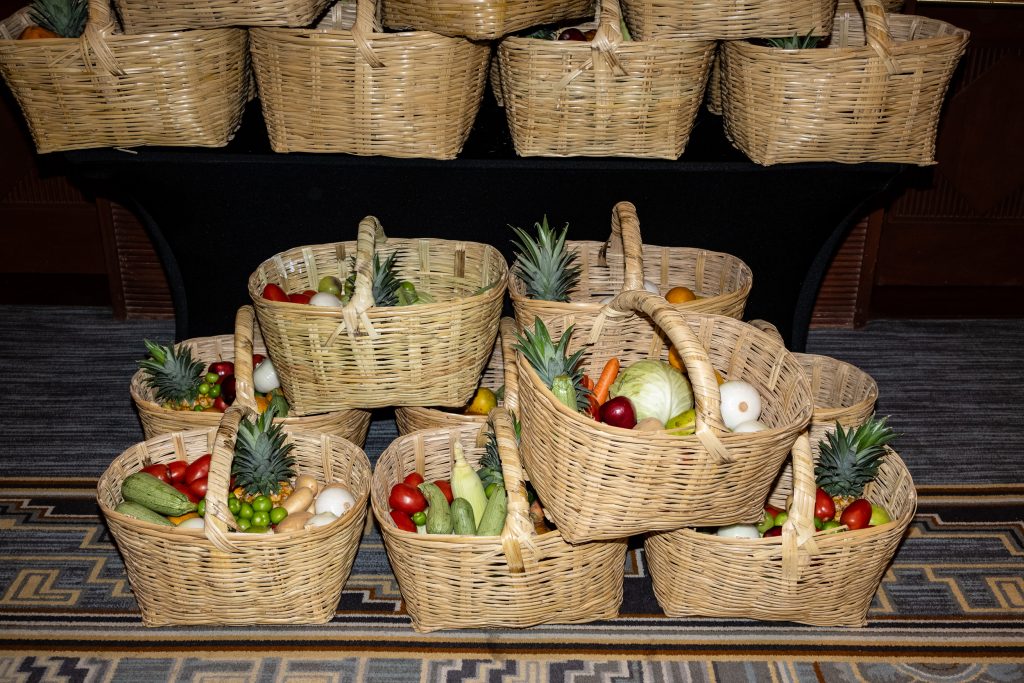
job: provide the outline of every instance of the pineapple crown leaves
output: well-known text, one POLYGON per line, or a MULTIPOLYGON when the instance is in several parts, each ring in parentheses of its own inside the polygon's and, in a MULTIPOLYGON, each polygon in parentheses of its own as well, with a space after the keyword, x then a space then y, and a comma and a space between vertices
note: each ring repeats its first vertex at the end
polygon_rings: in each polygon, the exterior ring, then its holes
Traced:
POLYGON ((204 363, 194 359, 190 348, 185 345, 176 346, 172 344, 162 345, 147 339, 144 342, 150 357, 137 363, 143 372, 145 384, 154 390, 157 401, 192 401, 198 396, 199 387, 202 383, 205 367, 204 363))
POLYGON ((37 25, 65 38, 77 38, 83 34, 88 14, 88 0, 34 0, 29 10, 29 18, 37 25))
POLYGON ((860 426, 846 430, 836 421, 835 429, 827 432, 825 440, 819 441, 819 459, 814 471, 817 484, 831 495, 843 495, 860 496, 866 486, 876 475, 884 459, 886 452, 885 446, 897 435, 886 423, 888 418, 873 417, 860 426))
POLYGON ((785 49, 808 49, 817 47, 818 43, 822 40, 821 36, 812 35, 813 29, 804 36, 800 36, 797 34, 783 38, 771 38, 766 41, 770 47, 785 49))
POLYGON ((526 287, 528 298, 564 302, 569 302, 569 292, 578 282, 581 270, 577 262, 578 254, 565 246, 568 222, 558 234, 549 226, 546 214, 541 223, 534 223, 537 234, 536 240, 524 229, 514 226, 510 226, 519 239, 511 241, 516 248, 514 270, 517 276, 522 279, 526 287))
POLYGON ((295 444, 286 443, 282 424, 272 422, 277 414, 275 405, 271 404, 255 421, 244 420, 240 423, 237 435, 231 472, 236 478, 237 484, 250 494, 258 493, 266 495, 277 493, 280 488, 280 482, 293 477, 295 460, 290 454, 295 444))
POLYGON ((552 340, 548 329, 540 318, 535 318, 534 332, 524 328, 522 335, 517 331, 516 335, 517 343, 513 344, 513 348, 521 352, 548 388, 552 388, 555 378, 561 375, 569 375, 576 393, 577 409, 582 410, 589 405, 588 397, 591 392, 582 385, 583 373, 580 366, 584 350, 580 349, 568 356, 567 348, 574 326, 569 326, 556 343, 552 340))
MULTIPOLYGON (((394 273, 399 252, 395 251, 382 262, 379 255, 375 252, 373 257, 371 278, 372 284, 372 294, 375 306, 395 306, 399 304, 398 291, 401 283, 394 273)), ((354 291, 355 283, 355 257, 351 258, 351 269, 347 279, 346 291, 354 291)))

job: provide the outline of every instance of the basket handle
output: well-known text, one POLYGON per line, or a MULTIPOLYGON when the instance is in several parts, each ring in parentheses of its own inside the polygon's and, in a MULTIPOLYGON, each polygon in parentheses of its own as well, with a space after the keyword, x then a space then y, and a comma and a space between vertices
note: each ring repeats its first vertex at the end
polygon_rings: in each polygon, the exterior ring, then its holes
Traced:
POLYGON ((596 343, 608 318, 620 318, 637 313, 647 315, 666 334, 679 353, 687 371, 694 395, 696 419, 696 434, 714 461, 729 462, 733 457, 718 438, 716 432, 728 432, 722 420, 720 408, 721 400, 717 382, 707 351, 686 322, 684 315, 662 297, 643 290, 632 290, 619 293, 598 315, 591 332, 590 343, 596 343))
POLYGON ((503 406, 509 410, 515 410, 518 406, 518 370, 516 365, 514 344, 516 340, 516 327, 514 319, 509 317, 502 317, 499 324, 499 334, 504 373, 504 395, 503 406))
POLYGON ((240 308, 236 314, 234 333, 234 369, 236 397, 235 402, 239 403, 252 411, 256 412, 255 392, 253 376, 254 369, 252 361, 252 357, 254 350, 254 333, 256 320, 253 307, 249 304, 240 308))
POLYGON ((230 469, 234 454, 234 447, 240 422, 251 416, 252 412, 249 408, 236 402, 224 413, 214 439, 208 481, 208 491, 206 497, 206 504, 204 533, 206 537, 218 549, 228 553, 236 552, 239 548, 227 539, 227 528, 235 526, 235 521, 227 506, 227 497, 229 493, 230 469))
POLYGON ((115 28, 114 16, 111 11, 110 0, 88 0, 88 15, 85 27, 80 40, 80 47, 85 65, 89 65, 93 62, 89 57, 90 52, 95 55, 95 62, 111 75, 124 77, 125 73, 114 56, 107 43, 107 37, 113 33, 115 28))
POLYGON ((597 11, 597 30, 591 42, 592 54, 601 56, 614 72, 620 75, 628 75, 618 59, 617 48, 623 37, 620 29, 622 18, 621 11, 618 0, 599 0, 597 11))
POLYGON ((753 319, 748 321, 748 324, 772 336, 785 346, 785 342, 777 327, 772 323, 762 319, 753 319))
POLYGON ((815 530, 813 522, 814 509, 816 500, 816 486, 813 460, 807 431, 799 435, 792 448, 793 474, 793 498, 787 520, 783 525, 782 538, 782 575, 784 579, 796 581, 800 575, 800 553, 813 555, 819 553, 814 537, 815 530))
POLYGON ((507 409, 500 407, 493 409, 489 416, 495 431, 502 467, 503 480, 508 498, 506 520, 501 534, 502 548, 511 574, 521 574, 525 572, 524 549, 528 549, 530 557, 539 559, 540 552, 533 540, 534 526, 530 518, 524 476, 510 413, 507 409))
POLYGON ((644 290, 644 280, 642 242, 639 226, 639 220, 635 206, 629 201, 619 201, 612 209, 611 235, 599 251, 598 265, 607 266, 607 253, 624 253, 624 274, 623 290, 644 290))
POLYGON ((342 309, 343 321, 327 341, 329 346, 341 331, 347 331, 350 338, 354 340, 357 332, 362 326, 367 336, 376 339, 379 335, 374 328, 365 312, 375 305, 372 289, 372 276, 373 260, 377 243, 384 243, 386 238, 379 220, 373 216, 367 216, 359 223, 357 242, 357 249, 355 265, 355 285, 349 301, 342 309))
POLYGON ((886 12, 880 0, 858 0, 862 7, 865 25, 866 42, 876 53, 883 63, 889 75, 895 75, 903 72, 898 62, 892 54, 892 41, 888 26, 886 12))
POLYGON ((377 17, 377 0, 357 0, 356 18, 350 30, 357 49, 370 66, 375 69, 381 68, 385 66, 376 55, 370 42, 370 36, 376 33, 381 33, 382 29, 377 17))

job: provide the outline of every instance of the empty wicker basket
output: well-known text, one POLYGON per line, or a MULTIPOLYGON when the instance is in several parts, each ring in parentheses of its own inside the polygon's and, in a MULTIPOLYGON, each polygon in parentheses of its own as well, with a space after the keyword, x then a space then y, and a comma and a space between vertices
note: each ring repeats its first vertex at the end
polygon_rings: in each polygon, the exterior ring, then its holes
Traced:
MULTIPOLYGON (((693 388, 697 418, 696 435, 684 436, 614 427, 567 408, 554 395, 522 355, 517 354, 523 461, 547 512, 567 540, 574 543, 687 526, 728 524, 759 519, 770 488, 797 436, 806 428, 811 416, 811 393, 799 364, 778 339, 732 317, 680 313, 660 297, 640 290, 620 293, 597 317, 577 317, 569 351, 585 347, 583 370, 598 373, 610 357, 618 357, 623 368, 646 357, 666 360, 668 341, 679 351, 693 388), (757 389, 763 404, 761 419, 770 429, 754 433, 726 433, 720 413, 720 397, 714 369, 731 379, 745 380, 757 389)), ((566 315, 551 324, 562 330, 573 316, 566 315)))
POLYGON ((966 46, 969 33, 939 20, 915 16, 886 13, 878 0, 860 0, 865 18, 847 12, 836 18, 828 47, 805 49, 781 49, 740 41, 726 42, 721 47, 722 105, 726 135, 754 162, 765 165, 801 161, 872 162, 894 162, 926 165, 934 163, 935 142, 940 110, 953 72, 966 46))
MULTIPOLYGON (((236 315, 235 334, 189 339, 182 342, 192 350, 193 357, 207 364, 221 360, 234 361, 238 400, 243 401, 248 408, 255 410, 252 383, 252 356, 254 352, 266 355, 266 349, 255 325, 254 313, 251 306, 243 306, 236 315)), ((153 390, 145 384, 143 371, 139 370, 132 377, 130 388, 131 395, 138 412, 146 440, 169 432, 216 427, 224 414, 214 411, 178 411, 166 408, 155 402, 153 390)), ((349 409, 301 417, 288 417, 278 420, 291 429, 310 432, 322 432, 342 437, 361 447, 365 442, 371 416, 368 411, 349 409)))
POLYGON ((386 239, 378 220, 371 216, 360 222, 358 240, 299 247, 277 254, 258 266, 247 283, 267 348, 292 409, 298 416, 340 409, 414 405, 454 407, 465 405, 472 397, 495 342, 507 280, 507 264, 496 247, 480 243, 434 239, 386 239), (330 308, 267 300, 261 295, 267 282, 279 284, 287 293, 316 288, 320 279, 328 274, 346 280, 355 255, 355 291, 345 308, 330 308), (436 302, 397 307, 375 307, 370 276, 375 252, 382 260, 397 251, 395 275, 432 295, 436 302))
POLYGON ((361 155, 450 159, 458 155, 470 131, 482 99, 490 51, 489 45, 427 32, 381 33, 373 0, 358 0, 355 24, 346 19, 339 4, 313 29, 255 28, 250 30, 254 67, 271 145, 276 152, 336 152, 361 155))
POLYGON ((814 531, 815 484, 812 458, 806 434, 801 436, 793 447, 794 477, 781 482, 769 502, 785 510, 786 498, 780 490, 793 490, 793 503, 781 537, 754 539, 726 538, 686 529, 648 535, 644 544, 656 596, 666 615, 678 617, 700 616, 792 621, 823 626, 862 626, 879 583, 915 513, 916 492, 908 470, 896 453, 890 449, 876 479, 866 488, 864 497, 887 508, 892 522, 854 531, 814 531))
POLYGON ((665 39, 646 41, 625 41, 620 30, 620 15, 617 0, 602 1, 594 38, 590 43, 507 36, 498 46, 502 100, 516 153, 522 156, 615 156, 676 159, 683 152, 702 99, 714 45, 712 41, 665 39))
POLYGON ((462 36, 477 40, 493 40, 523 29, 538 25, 549 24, 593 14, 594 0, 434 0, 427 2, 420 0, 383 0, 383 24, 389 28, 426 30, 449 36, 462 36))
POLYGON ((721 0, 692 0, 685 2, 674 0, 621 0, 626 21, 634 36, 642 40, 664 37, 684 37, 693 39, 732 40, 754 37, 784 37, 794 35, 823 35, 829 32, 835 10, 836 0, 747 0, 740 2, 721 0))
POLYGON ((457 438, 465 448, 467 459, 474 467, 483 451, 474 445, 481 427, 474 425, 420 431, 396 439, 381 455, 375 467, 370 501, 414 628, 420 632, 452 628, 520 628, 549 623, 580 623, 616 617, 622 602, 626 539, 573 546, 565 542, 558 530, 537 535, 530 519, 524 483, 526 477, 519 460, 511 418, 504 408, 492 411, 508 498, 508 514, 500 536, 424 535, 398 529, 389 514, 388 499, 391 488, 412 471, 420 472, 428 481, 450 477, 452 441, 457 438))
POLYGON ((613 206, 611 221, 611 234, 607 242, 567 240, 566 245, 578 254, 581 275, 578 285, 570 293, 570 302, 553 302, 528 298, 525 284, 516 274, 514 264, 509 279, 509 290, 517 322, 521 327, 532 328, 536 316, 549 323, 567 313, 595 317, 603 307, 602 300, 625 290, 644 289, 644 280, 654 283, 662 294, 674 286, 686 286, 701 298, 673 306, 682 313, 708 313, 741 318, 752 286, 752 271, 742 260, 729 254, 685 247, 665 247, 642 244, 638 216, 633 203, 622 201, 613 206))
POLYGON ((298 624, 326 623, 334 616, 363 532, 370 489, 371 468, 365 453, 347 440, 328 434, 288 431, 297 473, 314 475, 319 481, 343 483, 355 496, 357 504, 342 517, 323 526, 280 534, 227 533, 234 521, 226 506, 213 501, 226 501, 233 450, 239 422, 252 412, 241 406, 232 406, 223 414, 220 427, 166 434, 130 447, 113 461, 98 481, 97 500, 126 565, 128 577, 147 626, 216 624, 249 625, 257 623, 298 624), (114 511, 122 501, 121 485, 125 478, 149 464, 193 459, 212 452, 204 529, 179 529, 145 522, 114 511), (183 584, 188 586, 189 600, 180 599, 183 584))
POLYGON ((248 95, 250 74, 246 30, 230 28, 136 35, 121 34, 108 0, 89 0, 89 15, 84 34, 79 38, 16 40, 23 29, 32 24, 26 7, 0 23, 0 70, 24 115, 38 153, 108 146, 129 147, 146 145, 219 147, 227 144, 237 130, 248 95))

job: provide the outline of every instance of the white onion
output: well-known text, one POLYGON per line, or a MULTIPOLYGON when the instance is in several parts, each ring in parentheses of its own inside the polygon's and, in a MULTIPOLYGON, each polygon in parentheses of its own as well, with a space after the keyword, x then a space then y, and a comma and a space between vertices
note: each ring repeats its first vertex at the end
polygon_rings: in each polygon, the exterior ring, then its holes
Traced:
POLYGON ((727 428, 732 429, 742 423, 759 419, 762 407, 760 396, 755 388, 749 383, 739 380, 729 380, 719 386, 721 401, 721 413, 723 422, 727 428))
POLYGON ((759 420, 750 420, 739 424, 732 428, 732 432, 737 433, 750 433, 762 431, 769 429, 768 426, 759 420))
POLYGON ((645 279, 644 282, 644 288, 649 292, 656 294, 660 294, 660 290, 658 285, 651 280, 645 279))
POLYGON ((323 526, 329 524, 339 518, 331 512, 322 512, 322 513, 315 515, 308 520, 305 526, 305 528, 323 526))
POLYGON ((344 305, 342 301, 335 295, 329 292, 319 292, 310 298, 309 304, 314 306, 329 307, 343 307, 344 305))
POLYGON ((745 538, 754 539, 761 538, 761 534, 754 525, 746 524, 737 524, 720 527, 716 532, 717 536, 728 538, 745 538))
POLYGON ((318 515, 325 512, 329 512, 337 517, 341 517, 346 512, 355 505, 356 501, 352 493, 345 487, 339 484, 331 484, 320 491, 314 502, 315 507, 315 511, 318 515))
POLYGON ((269 358, 265 358, 253 371, 253 386, 256 391, 260 393, 266 393, 274 390, 280 387, 280 381, 272 362, 269 358))

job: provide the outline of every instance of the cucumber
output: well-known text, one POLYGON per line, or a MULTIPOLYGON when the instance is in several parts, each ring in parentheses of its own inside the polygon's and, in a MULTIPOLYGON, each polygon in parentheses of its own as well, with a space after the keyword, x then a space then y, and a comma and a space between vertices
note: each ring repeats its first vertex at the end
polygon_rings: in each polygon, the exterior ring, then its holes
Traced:
POLYGON ((460 535, 476 535, 476 525, 472 505, 464 498, 459 497, 454 499, 450 506, 454 533, 460 535))
POLYGON ((504 526, 507 510, 507 494, 503 484, 498 484, 489 499, 482 518, 476 532, 478 536, 495 536, 500 535, 504 526))
POLYGON ((428 482, 420 483, 419 488, 426 498, 428 503, 426 526, 427 534, 451 534, 453 530, 453 524, 449 505, 444 494, 435 484, 428 482))
POLYGON ((164 516, 157 513, 141 504, 129 501, 124 501, 115 508, 115 512, 143 521, 165 526, 175 526, 172 522, 164 516))
POLYGON ((136 472, 125 479, 122 484, 121 491, 122 498, 127 501, 135 502, 163 515, 178 516, 197 510, 197 505, 191 502, 186 495, 172 486, 145 472, 136 472))

